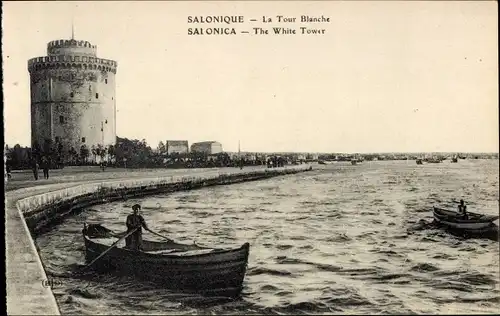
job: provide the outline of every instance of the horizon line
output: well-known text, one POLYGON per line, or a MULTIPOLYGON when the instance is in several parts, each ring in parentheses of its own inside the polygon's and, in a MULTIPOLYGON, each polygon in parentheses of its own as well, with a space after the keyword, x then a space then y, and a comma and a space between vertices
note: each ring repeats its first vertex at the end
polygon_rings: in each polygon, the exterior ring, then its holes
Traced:
MULTIPOLYGON (((274 151, 264 150, 242 150, 241 153, 294 153, 299 154, 303 153, 314 154, 363 154, 368 155, 373 154, 377 154, 381 155, 386 154, 449 154, 453 153, 470 154, 500 154, 499 151, 476 151, 452 150, 430 151, 388 151, 318 151, 296 150, 278 150, 274 151)), ((24 148, 32 148, 28 145, 24 145, 17 143, 13 145, 9 145, 6 141, 5 146, 12 148, 18 145, 24 148)), ((231 153, 238 152, 238 148, 234 150, 223 150, 223 152, 231 153)), ((154 150, 157 148, 147 144, 154 150)), ((119 137, 122 138, 127 138, 125 137, 119 137)))

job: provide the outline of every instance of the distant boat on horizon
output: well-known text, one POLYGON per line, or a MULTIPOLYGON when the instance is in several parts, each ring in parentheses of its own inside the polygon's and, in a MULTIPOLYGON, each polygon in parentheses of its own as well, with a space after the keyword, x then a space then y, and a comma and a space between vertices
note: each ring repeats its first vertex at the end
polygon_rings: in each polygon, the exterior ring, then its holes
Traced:
POLYGON ((432 157, 431 158, 427 158, 426 157, 425 162, 430 163, 441 163, 442 161, 443 160, 438 158, 432 157))
POLYGON ((329 165, 334 163, 334 161, 326 160, 318 160, 318 164, 327 165, 329 165))

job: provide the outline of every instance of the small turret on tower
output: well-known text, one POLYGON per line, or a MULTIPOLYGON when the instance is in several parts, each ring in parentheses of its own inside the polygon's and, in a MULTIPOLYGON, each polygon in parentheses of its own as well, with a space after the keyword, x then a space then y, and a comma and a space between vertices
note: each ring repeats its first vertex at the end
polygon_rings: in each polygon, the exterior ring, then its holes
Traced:
POLYGON ((79 55, 96 56, 97 46, 92 44, 87 41, 78 41, 73 38, 69 40, 58 40, 52 41, 47 44, 47 53, 49 56, 58 55, 79 55))

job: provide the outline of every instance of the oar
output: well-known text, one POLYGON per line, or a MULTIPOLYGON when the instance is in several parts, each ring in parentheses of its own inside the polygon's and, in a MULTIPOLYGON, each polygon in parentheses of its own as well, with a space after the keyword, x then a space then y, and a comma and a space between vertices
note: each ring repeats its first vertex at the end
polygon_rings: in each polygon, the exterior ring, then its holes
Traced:
POLYGON ((153 234, 165 239, 171 242, 173 242, 173 240, 167 237, 155 232, 151 230, 147 230, 153 234))
MULTIPOLYGON (((165 239, 169 241, 169 242, 173 242, 175 241, 167 237, 155 232, 151 230, 147 230, 152 233, 153 233, 153 234, 165 239)), ((193 241, 193 244, 198 247, 201 247, 197 245, 195 241, 193 241)))
POLYGON ((122 237, 117 241, 110 246, 107 250, 102 253, 96 258, 87 265, 81 270, 81 272, 85 271, 87 269, 106 254, 119 243, 132 234, 137 231, 138 228, 135 228, 122 237))

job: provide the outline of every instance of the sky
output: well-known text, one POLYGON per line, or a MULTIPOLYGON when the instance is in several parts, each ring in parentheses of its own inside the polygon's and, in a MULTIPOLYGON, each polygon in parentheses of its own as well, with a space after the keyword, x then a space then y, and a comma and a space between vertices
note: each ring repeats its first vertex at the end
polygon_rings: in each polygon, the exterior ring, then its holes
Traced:
POLYGON ((116 76, 117 136, 145 140, 155 149, 159 141, 174 140, 202 141, 213 140, 221 142, 225 151, 236 151, 240 140, 242 151, 352 152, 498 152, 498 62, 497 5, 496 1, 420 2, 347 2, 341 1, 323 2, 245 2, 235 1, 213 2, 101 2, 27 2, 3 2, 3 54, 5 143, 30 146, 30 90, 27 59, 46 55, 46 45, 51 40, 70 39, 73 22, 75 39, 88 41, 97 46, 97 56, 119 62, 116 76), (222 27, 218 25, 187 24, 188 16, 243 15, 246 23, 234 26, 239 34, 232 36, 188 36, 188 27, 222 27), (263 35, 241 34, 254 26, 269 27, 298 27, 303 26, 326 30, 324 35, 263 35), (330 17, 330 23, 304 25, 296 24, 262 23, 263 16, 278 15, 300 18, 304 15, 330 17))

